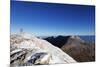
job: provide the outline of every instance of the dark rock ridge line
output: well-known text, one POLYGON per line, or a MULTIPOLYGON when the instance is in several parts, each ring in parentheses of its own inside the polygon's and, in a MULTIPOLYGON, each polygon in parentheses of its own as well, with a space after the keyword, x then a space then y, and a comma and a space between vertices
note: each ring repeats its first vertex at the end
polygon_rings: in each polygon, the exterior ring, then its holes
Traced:
POLYGON ((55 37, 51 36, 53 37, 48 37, 43 39, 46 40, 55 46, 59 47, 60 48, 67 42, 70 36, 59 36, 55 37))
MULTIPOLYGON (((70 38, 71 36, 72 38, 72 35, 68 36, 64 36, 60 35, 56 37, 52 36, 43 38, 45 40, 46 40, 55 46, 59 47, 60 48, 67 43, 70 38)), ((91 44, 95 43, 95 36, 88 36, 90 35, 84 36, 79 36, 75 35, 75 36, 81 38, 79 39, 84 40, 85 43, 91 44)))

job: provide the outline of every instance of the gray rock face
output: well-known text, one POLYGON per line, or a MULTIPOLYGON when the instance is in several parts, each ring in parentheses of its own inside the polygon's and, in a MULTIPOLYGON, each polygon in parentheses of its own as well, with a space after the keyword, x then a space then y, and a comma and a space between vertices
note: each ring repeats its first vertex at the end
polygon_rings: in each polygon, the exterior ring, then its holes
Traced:
POLYGON ((15 65, 26 66, 32 65, 43 64, 57 64, 61 63, 59 64, 64 63, 76 63, 76 61, 68 55, 65 53, 60 49, 54 46, 48 42, 44 40, 37 38, 35 36, 28 34, 25 33, 21 34, 12 34, 11 37, 10 54, 11 62, 10 60, 11 65, 15 65))

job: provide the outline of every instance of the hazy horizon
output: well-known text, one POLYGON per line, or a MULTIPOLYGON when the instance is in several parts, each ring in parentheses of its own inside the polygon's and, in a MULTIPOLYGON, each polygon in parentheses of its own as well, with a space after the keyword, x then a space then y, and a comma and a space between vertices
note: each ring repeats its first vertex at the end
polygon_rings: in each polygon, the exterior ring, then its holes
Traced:
POLYGON ((19 32, 19 31, 22 27, 25 33, 26 32, 31 33, 38 36, 46 36, 44 35, 48 36, 48 35, 50 36, 55 35, 53 36, 62 35, 95 35, 95 8, 94 6, 78 5, 62 4, 56 4, 36 2, 31 2, 15 1, 11 1, 11 33, 19 32))

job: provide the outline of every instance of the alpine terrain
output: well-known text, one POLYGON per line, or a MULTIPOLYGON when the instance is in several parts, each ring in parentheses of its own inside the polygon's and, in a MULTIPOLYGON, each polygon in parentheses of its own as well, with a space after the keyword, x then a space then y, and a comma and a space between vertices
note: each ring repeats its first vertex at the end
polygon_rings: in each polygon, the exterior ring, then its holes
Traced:
POLYGON ((10 62, 13 67, 13 65, 18 66, 27 66, 32 65, 47 64, 57 64, 61 63, 59 64, 64 63, 76 63, 76 61, 66 53, 64 52, 59 48, 52 45, 52 44, 45 40, 41 39, 38 38, 30 34, 24 33, 19 33, 15 34, 11 34, 10 49, 10 62))

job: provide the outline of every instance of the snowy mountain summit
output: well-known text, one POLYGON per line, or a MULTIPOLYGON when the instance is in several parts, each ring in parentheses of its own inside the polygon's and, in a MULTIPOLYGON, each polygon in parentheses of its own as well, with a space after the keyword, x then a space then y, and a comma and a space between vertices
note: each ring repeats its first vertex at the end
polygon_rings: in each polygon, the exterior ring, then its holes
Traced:
POLYGON ((75 63, 76 61, 68 55, 62 51, 62 50, 57 47, 54 46, 50 43, 45 40, 41 39, 38 38, 32 35, 24 33, 19 33, 21 34, 11 34, 11 38, 10 41, 11 39, 10 43, 11 41, 10 47, 11 51, 10 49, 10 56, 11 60, 10 61, 11 65, 15 65, 26 66, 32 65, 43 64, 57 64, 61 63, 59 64, 64 63, 75 63))

